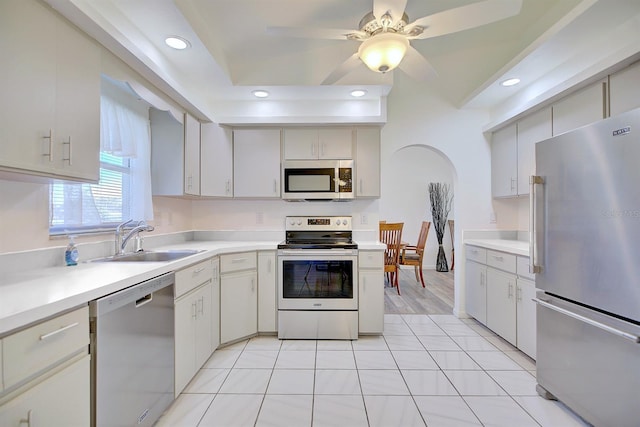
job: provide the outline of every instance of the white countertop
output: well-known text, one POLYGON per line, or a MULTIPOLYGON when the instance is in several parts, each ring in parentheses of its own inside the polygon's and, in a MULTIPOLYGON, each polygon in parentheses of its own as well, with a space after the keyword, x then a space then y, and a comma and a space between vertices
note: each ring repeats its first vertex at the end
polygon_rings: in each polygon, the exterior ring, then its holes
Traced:
POLYGON ((496 239, 465 239, 463 244, 471 245, 514 254, 529 257, 529 242, 518 240, 496 239))
MULTIPOLYGON (((156 247, 152 250, 185 249, 203 250, 204 251, 172 262, 152 262, 132 263, 110 262, 83 262, 71 267, 64 266, 45 268, 15 273, 5 274, 0 285, 0 336, 13 330, 84 304, 90 301, 171 271, 176 271, 193 264, 221 254, 245 251, 268 250, 275 250, 279 242, 271 241, 202 241, 194 240, 165 247, 156 247)), ((378 242, 358 242, 359 249, 368 250, 382 250, 386 247, 378 242)))

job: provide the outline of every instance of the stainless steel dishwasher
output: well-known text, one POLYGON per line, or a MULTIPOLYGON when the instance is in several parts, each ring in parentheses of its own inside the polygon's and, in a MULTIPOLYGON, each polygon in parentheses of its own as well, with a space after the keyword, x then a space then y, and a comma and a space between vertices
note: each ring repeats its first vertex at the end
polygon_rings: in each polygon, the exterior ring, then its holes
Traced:
POLYGON ((91 359, 91 381, 92 427, 141 426, 151 426, 174 399, 174 273, 168 273, 106 296, 90 303, 91 359))

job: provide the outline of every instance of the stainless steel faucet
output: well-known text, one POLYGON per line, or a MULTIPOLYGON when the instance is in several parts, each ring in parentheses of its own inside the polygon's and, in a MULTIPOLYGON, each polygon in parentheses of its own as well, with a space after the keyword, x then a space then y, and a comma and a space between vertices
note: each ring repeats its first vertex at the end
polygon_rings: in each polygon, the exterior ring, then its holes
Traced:
MULTIPOLYGON (((154 227, 149 225, 144 221, 138 221, 134 227, 123 237, 123 231, 126 226, 134 222, 133 220, 129 220, 120 224, 116 227, 115 238, 115 255, 120 255, 124 253, 124 250, 128 242, 133 236, 137 236, 140 232, 145 231, 149 232, 154 230, 154 227)), ((141 250, 141 245, 140 247, 135 250, 141 250)))

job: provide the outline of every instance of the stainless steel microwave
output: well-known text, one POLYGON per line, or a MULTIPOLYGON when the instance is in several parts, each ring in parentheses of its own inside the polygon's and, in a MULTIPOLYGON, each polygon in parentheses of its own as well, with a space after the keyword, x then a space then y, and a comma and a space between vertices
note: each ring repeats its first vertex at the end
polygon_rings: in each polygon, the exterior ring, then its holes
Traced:
POLYGON ((282 171, 282 181, 283 185, 282 198, 286 200, 348 200, 354 198, 353 185, 353 160, 296 160, 294 161, 284 161, 282 171))

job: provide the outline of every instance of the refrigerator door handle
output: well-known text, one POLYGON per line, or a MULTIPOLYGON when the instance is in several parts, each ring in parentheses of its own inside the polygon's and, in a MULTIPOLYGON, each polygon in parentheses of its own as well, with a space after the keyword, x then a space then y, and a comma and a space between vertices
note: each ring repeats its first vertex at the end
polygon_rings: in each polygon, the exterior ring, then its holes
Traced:
POLYGON ((577 320, 618 336, 629 340, 635 343, 640 343, 640 336, 628 333, 581 315, 566 309, 562 308, 540 299, 534 297, 533 301, 538 304, 544 307, 575 319, 577 320))
POLYGON ((536 231, 535 227, 537 218, 536 217, 537 208, 536 203, 537 198, 536 195, 536 184, 544 184, 544 179, 539 176, 531 175, 529 182, 530 187, 529 196, 529 272, 533 274, 542 272, 542 267, 537 264, 538 259, 537 254, 538 247, 536 237, 536 231))

